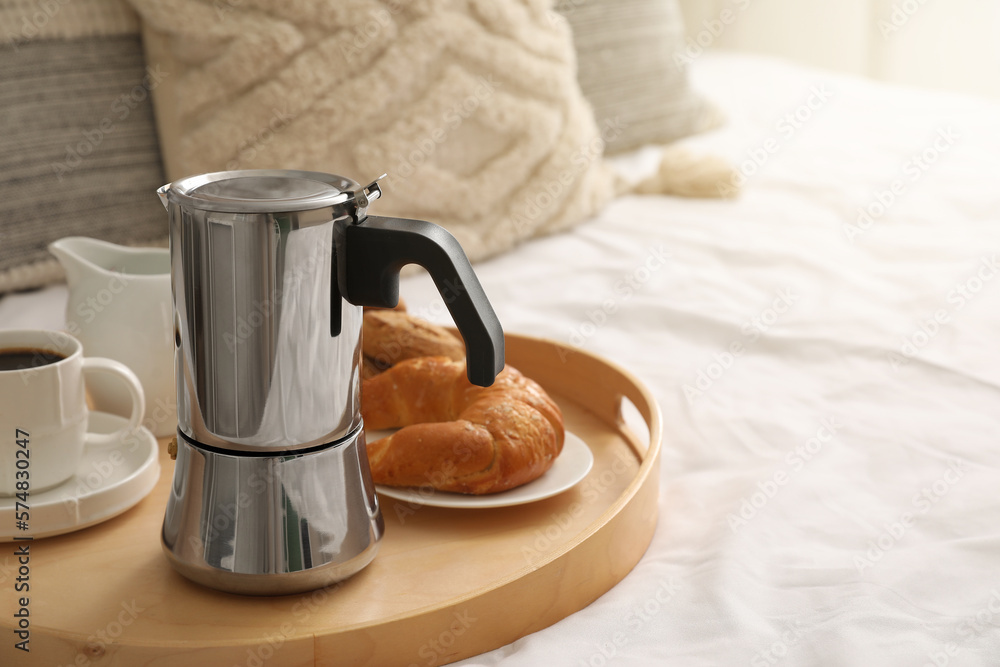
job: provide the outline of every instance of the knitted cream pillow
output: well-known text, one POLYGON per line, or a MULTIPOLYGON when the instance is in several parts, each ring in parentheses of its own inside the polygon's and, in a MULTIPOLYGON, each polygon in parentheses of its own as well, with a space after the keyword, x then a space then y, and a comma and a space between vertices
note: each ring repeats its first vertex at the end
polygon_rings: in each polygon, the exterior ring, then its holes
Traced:
POLYGON ((391 0, 334 0, 294 3, 280 0, 130 0, 143 19, 148 62, 172 74, 155 92, 156 111, 168 178, 226 169, 291 168, 331 172, 363 181, 388 172, 378 214, 422 218, 441 224, 453 232, 473 260, 504 251, 525 238, 562 229, 591 216, 614 195, 615 177, 601 158, 604 140, 576 80, 573 43, 566 21, 551 10, 551 0, 391 0))

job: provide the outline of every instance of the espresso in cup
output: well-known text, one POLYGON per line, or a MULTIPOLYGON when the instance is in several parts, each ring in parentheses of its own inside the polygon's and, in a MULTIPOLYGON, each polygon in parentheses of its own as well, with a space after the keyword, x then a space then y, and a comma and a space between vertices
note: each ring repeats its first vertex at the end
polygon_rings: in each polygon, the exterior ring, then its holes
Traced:
POLYGON ((85 446, 118 445, 126 435, 140 429, 146 403, 141 386, 133 371, 119 362, 96 357, 84 357, 80 342, 66 333, 40 330, 1 330, 0 335, 0 497, 22 492, 40 492, 73 478, 85 446), (127 388, 133 402, 128 426, 115 433, 99 434, 88 432, 88 412, 85 399, 84 376, 96 373, 113 375, 127 388))
POLYGON ((14 348, 12 349, 0 349, 0 371, 23 370, 43 366, 63 360, 66 356, 52 350, 32 348, 14 348))

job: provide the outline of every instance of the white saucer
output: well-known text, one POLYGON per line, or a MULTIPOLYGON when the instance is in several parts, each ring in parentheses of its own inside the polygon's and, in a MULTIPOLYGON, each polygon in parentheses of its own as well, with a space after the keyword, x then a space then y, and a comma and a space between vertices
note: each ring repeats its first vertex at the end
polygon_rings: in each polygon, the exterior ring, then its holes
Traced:
MULTIPOLYGON (((376 485, 376 490, 381 494, 395 499, 428 506, 456 508, 492 508, 518 505, 538 501, 564 492, 586 477, 593 465, 593 455, 584 441, 567 430, 562 451, 549 470, 540 477, 526 484, 503 492, 486 495, 470 495, 437 491, 428 488, 394 487, 376 485)), ((374 442, 383 432, 366 434, 374 442)))
MULTIPOLYGON (((107 520, 133 507, 153 489, 160 475, 157 441, 147 429, 141 428, 137 438, 115 445, 85 447, 75 476, 57 487, 29 495, 28 504, 30 508, 29 531, 18 531, 15 526, 15 497, 0 497, 0 542, 11 542, 15 536, 41 538, 79 530, 107 520)), ((90 412, 89 430, 96 433, 111 433, 127 425, 127 420, 118 416, 100 412, 90 412)))

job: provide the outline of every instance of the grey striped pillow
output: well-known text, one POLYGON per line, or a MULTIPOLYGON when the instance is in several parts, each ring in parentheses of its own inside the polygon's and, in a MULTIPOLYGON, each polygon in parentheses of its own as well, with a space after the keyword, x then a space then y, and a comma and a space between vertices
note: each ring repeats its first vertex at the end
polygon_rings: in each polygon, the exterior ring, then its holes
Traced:
POLYGON ((559 0, 555 8, 567 19, 573 31, 578 63, 578 78, 584 95, 591 104, 605 140, 607 153, 623 152, 647 144, 665 144, 718 125, 719 115, 715 108, 690 88, 683 60, 674 57, 684 45, 685 34, 682 14, 676 0, 559 0))
POLYGON ((14 28, 0 45, 0 164, 0 293, 36 287, 60 279, 63 272, 45 248, 50 242, 67 235, 85 235, 123 244, 149 244, 166 241, 167 218, 154 192, 164 181, 149 91, 162 74, 146 71, 137 21, 132 20, 132 34, 91 34, 68 39, 40 32, 58 22, 81 25, 70 16, 55 16, 45 25, 6 23, 14 28))

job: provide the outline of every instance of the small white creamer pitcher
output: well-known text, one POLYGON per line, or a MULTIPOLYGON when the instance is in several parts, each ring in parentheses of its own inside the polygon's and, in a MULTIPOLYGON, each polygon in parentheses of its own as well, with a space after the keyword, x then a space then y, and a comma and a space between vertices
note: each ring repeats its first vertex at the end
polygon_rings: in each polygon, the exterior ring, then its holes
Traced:
MULTIPOLYGON (((130 248, 87 237, 65 237, 54 242, 48 247, 65 269, 69 291, 66 313, 67 331, 81 341, 86 355, 110 358, 127 365, 140 380, 146 397, 146 418, 144 424, 156 437, 173 435, 177 427, 174 362, 174 343, 169 250, 157 248, 130 248)), ((97 376, 87 382, 94 409, 120 415, 129 413, 132 399, 119 381, 97 376)))

